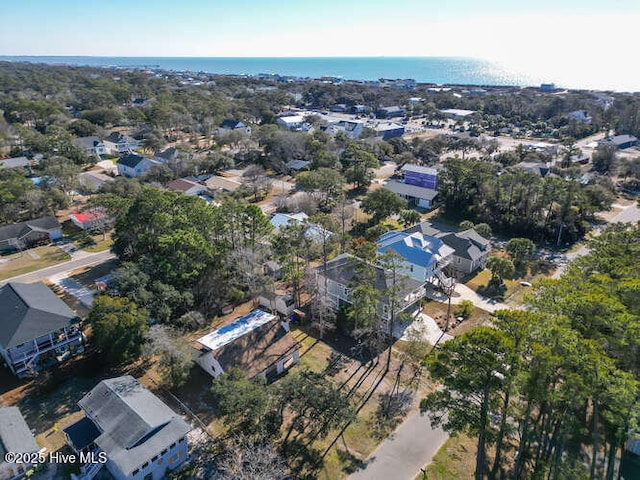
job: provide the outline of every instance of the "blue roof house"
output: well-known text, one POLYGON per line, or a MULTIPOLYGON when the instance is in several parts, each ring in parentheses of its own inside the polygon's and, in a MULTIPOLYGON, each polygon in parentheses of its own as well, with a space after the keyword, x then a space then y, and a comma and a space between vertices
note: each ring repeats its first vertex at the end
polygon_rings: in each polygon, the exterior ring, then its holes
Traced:
POLYGON ((434 283, 437 281, 444 282, 446 278, 441 269, 451 262, 454 249, 446 245, 440 239, 417 232, 412 234, 398 231, 393 231, 382 235, 377 243, 378 249, 378 254, 383 254, 391 250, 401 256, 404 260, 403 272, 416 280, 434 283))

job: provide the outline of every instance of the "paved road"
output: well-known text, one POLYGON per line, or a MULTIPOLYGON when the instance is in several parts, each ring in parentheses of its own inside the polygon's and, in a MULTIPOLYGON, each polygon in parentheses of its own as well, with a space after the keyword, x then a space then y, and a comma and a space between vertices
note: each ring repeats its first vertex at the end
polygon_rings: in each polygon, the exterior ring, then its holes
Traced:
POLYGON ((26 283, 32 283, 46 279, 53 276, 68 274, 74 270, 84 267, 103 263, 117 257, 108 250, 103 252, 93 253, 87 253, 69 261, 39 270, 0 281, 0 285, 3 285, 10 281, 26 283))
MULTIPOLYGON (((640 209, 636 203, 626 206, 625 206, 623 210, 614 217, 609 223, 635 223, 640 221, 640 209)), ((552 276, 553 279, 558 279, 565 271, 567 263, 576 258, 587 254, 589 249, 585 246, 573 252, 570 252, 565 255, 560 266, 552 276)), ((592 235, 596 236, 600 233, 601 229, 599 229, 594 231, 592 235)))
POLYGON ((418 411, 408 417, 403 424, 374 451, 365 462, 365 467, 349 476, 349 480, 412 480, 420 473, 420 469, 431 462, 434 455, 449 437, 442 429, 432 429, 427 416, 421 416, 418 411))

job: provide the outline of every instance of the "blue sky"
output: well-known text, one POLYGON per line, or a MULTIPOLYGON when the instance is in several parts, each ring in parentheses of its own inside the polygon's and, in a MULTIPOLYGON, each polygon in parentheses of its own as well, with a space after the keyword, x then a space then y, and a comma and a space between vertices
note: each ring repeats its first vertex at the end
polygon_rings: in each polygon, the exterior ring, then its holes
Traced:
POLYGON ((640 23, 640 0, 541 0, 535 1, 479 0, 322 0, 127 0, 0 0, 0 55, 185 56, 468 56, 508 61, 514 60, 532 62, 551 57, 562 66, 568 56, 580 55, 580 61, 588 61, 623 50, 631 54, 636 43, 632 35, 640 23))

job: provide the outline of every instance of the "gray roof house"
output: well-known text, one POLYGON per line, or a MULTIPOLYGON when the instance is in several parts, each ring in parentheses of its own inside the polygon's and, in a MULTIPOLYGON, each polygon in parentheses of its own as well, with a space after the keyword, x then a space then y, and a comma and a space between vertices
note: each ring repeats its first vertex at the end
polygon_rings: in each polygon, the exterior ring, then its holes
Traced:
POLYGON ((0 251, 16 249, 21 249, 35 245, 39 243, 47 243, 62 238, 62 227, 56 218, 52 216, 48 216, 40 218, 12 224, 0 227, 0 251))
MULTIPOLYGON (((316 269, 316 275, 321 278, 317 282, 319 289, 319 295, 326 295, 328 302, 334 309, 339 310, 347 307, 353 303, 353 295, 352 290, 357 279, 357 266, 360 259, 350 254, 342 254, 326 263, 326 270, 323 264, 316 269)), ((401 306, 401 311, 410 311, 417 307, 425 294, 425 281, 420 281, 407 275, 401 274, 400 288, 401 306)), ((389 306, 390 302, 387 293, 392 286, 392 282, 390 278, 381 267, 375 265, 375 287, 381 294, 378 307, 378 315, 384 320, 389 320, 389 306)))
POLYGON ((0 353, 13 373, 19 377, 26 376, 30 368, 39 369, 64 360, 69 356, 82 351, 82 333, 77 326, 79 318, 54 292, 41 282, 26 284, 11 282, 0 288, 0 353))
MULTIPOLYGON (((191 430, 191 426, 157 397, 131 376, 127 375, 102 381, 80 400, 78 404, 85 414, 84 418, 64 430, 67 442, 72 449, 79 453, 84 451, 103 452, 107 456, 106 467, 116 480, 140 478, 158 480, 166 477, 167 471, 174 470, 187 460, 187 433, 191 430)), ((93 469, 95 464, 87 464, 81 469, 85 475, 93 469)))
POLYGON ((141 175, 145 173, 154 166, 160 165, 160 162, 135 154, 130 154, 120 157, 116 164, 119 174, 125 176, 133 178, 141 175))
POLYGON ((114 155, 118 155, 130 153, 136 148, 138 148, 140 142, 119 132, 114 131, 108 136, 104 140, 104 144, 109 151, 114 155))
POLYGON ((85 137, 80 137, 73 140, 72 139, 72 143, 75 147, 84 151, 89 155, 95 155, 97 156, 107 154, 108 152, 107 148, 103 142, 96 136, 87 136, 85 137))
POLYGON ((444 234, 439 237, 445 244, 454 249, 453 259, 449 266, 453 270, 458 273, 465 275, 473 272, 478 269, 483 268, 488 258, 491 249, 491 245, 490 241, 479 234, 473 229, 469 229, 464 231, 444 234))
POLYGON ((0 170, 7 169, 16 168, 20 168, 24 169, 25 173, 30 174, 32 173, 31 168, 30 162, 28 158, 24 156, 20 156, 22 157, 17 157, 4 159, 0 160, 0 170))
POLYGON ((409 233, 421 232, 426 235, 434 236, 442 241, 446 245, 450 247, 454 250, 450 263, 446 266, 460 277, 471 273, 478 269, 483 268, 491 250, 491 241, 478 234, 475 230, 471 229, 460 232, 444 232, 433 227, 430 223, 425 221, 405 229, 404 232, 409 233))
POLYGON ((241 130, 247 133, 247 134, 251 134, 251 127, 247 125, 240 121, 231 119, 225 119, 219 126, 218 133, 224 133, 229 132, 235 130, 241 130))
POLYGON ((407 183, 392 179, 387 181, 387 183, 383 186, 408 202, 409 206, 417 206, 428 209, 433 206, 433 202, 438 193, 437 190, 407 183))
POLYGON ((36 442, 31 431, 22 415, 17 407, 0 408, 0 478, 10 480, 21 478, 25 475, 26 471, 32 466, 32 463, 16 463, 4 461, 6 452, 32 454, 37 452, 41 449, 36 442))

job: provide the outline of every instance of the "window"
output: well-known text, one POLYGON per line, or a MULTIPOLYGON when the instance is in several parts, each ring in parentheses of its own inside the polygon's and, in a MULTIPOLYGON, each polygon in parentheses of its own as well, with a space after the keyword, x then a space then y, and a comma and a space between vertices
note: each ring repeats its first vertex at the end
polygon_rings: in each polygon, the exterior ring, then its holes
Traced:
POLYGON ((176 447, 176 443, 175 442, 170 445, 170 449, 174 449, 176 447))
POLYGON ((164 449, 161 453, 162 457, 163 456, 168 452, 168 449, 164 449))
POLYGON ((152 457, 151 462, 154 462, 158 459, 158 455, 154 455, 156 456, 152 457))
POLYGON ((149 462, 145 462, 142 466, 142 467, 140 468, 145 469, 149 466, 149 462))
POLYGON ((132 476, 136 476, 139 472, 139 469, 135 469, 132 473, 132 476))
POLYGON ((180 439, 179 442, 181 443, 185 442, 186 438, 184 437, 180 439))

